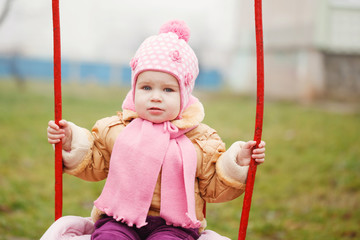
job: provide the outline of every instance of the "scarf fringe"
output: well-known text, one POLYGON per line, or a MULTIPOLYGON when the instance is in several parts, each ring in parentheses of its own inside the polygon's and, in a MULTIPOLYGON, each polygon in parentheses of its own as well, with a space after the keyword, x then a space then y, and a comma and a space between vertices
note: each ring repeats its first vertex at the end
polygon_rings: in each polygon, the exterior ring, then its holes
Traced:
POLYGON ((135 227, 140 228, 147 225, 149 223, 145 221, 147 220, 145 219, 138 219, 132 222, 127 220, 126 217, 122 216, 118 216, 117 214, 113 214, 110 209, 106 207, 105 208, 101 208, 100 206, 99 210, 100 210, 106 214, 106 215, 111 216, 117 221, 125 224, 130 227, 137 226, 135 227))
POLYGON ((185 222, 181 223, 175 223, 167 221, 166 222, 167 225, 171 225, 176 227, 189 228, 200 228, 201 226, 201 221, 200 221, 195 218, 195 219, 191 217, 189 213, 186 213, 186 218, 185 222))

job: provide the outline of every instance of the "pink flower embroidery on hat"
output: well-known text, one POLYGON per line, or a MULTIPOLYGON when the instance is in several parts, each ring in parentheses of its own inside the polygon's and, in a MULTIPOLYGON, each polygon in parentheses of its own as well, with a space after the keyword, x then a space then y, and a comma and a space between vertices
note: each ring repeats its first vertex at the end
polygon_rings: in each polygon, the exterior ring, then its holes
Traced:
POLYGON ((181 56, 179 51, 177 50, 172 50, 174 51, 170 51, 169 56, 170 54, 170 58, 172 59, 172 61, 176 62, 181 63, 181 56))
POLYGON ((186 87, 190 86, 191 82, 193 79, 193 75, 191 73, 187 73, 186 75, 185 73, 184 80, 184 84, 186 87))
POLYGON ((134 70, 135 70, 138 64, 138 59, 136 58, 132 58, 130 62, 130 66, 134 72, 134 70))

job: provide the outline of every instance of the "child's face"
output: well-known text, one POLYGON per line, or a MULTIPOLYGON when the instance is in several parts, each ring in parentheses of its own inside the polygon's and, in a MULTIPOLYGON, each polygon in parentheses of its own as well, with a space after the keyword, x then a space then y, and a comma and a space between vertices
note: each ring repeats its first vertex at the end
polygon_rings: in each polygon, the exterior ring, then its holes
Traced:
POLYGON ((139 116, 144 119, 156 123, 161 123, 167 121, 173 120, 179 115, 180 109, 180 88, 177 79, 171 75, 163 72, 151 71, 145 71, 138 76, 135 88, 135 109, 139 116))

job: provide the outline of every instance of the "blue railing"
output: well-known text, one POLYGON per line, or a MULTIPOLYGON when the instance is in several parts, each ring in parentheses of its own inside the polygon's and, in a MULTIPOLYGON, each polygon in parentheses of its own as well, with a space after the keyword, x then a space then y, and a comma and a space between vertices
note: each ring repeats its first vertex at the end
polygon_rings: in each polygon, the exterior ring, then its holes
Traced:
MULTIPOLYGON (((79 62, 66 60, 62 60, 62 81, 65 83, 72 80, 76 80, 82 83, 93 82, 104 85, 110 85, 114 84, 121 85, 130 85, 131 73, 130 67, 125 65, 116 65, 98 62, 79 62)), ((23 79, 35 79, 49 81, 53 79, 53 64, 52 60, 14 56, 0 56, 0 79, 3 78, 15 77, 23 79)), ((201 69, 200 73, 196 81, 196 88, 208 89, 213 90, 217 90, 221 88, 223 84, 223 80, 219 71, 214 69, 206 70, 201 69)))

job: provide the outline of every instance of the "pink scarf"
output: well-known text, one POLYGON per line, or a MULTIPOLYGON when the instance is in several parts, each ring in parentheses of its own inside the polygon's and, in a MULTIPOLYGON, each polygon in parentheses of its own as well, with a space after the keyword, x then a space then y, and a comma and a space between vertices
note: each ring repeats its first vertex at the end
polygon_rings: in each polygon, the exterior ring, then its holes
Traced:
POLYGON ((124 222, 129 226, 135 225, 139 228, 147 224, 146 219, 151 203, 154 191, 160 171, 162 168, 161 181, 161 201, 160 216, 166 220, 167 224, 187 228, 196 228, 200 227, 200 222, 196 219, 194 188, 197 157, 195 149, 192 143, 184 134, 192 129, 180 130, 171 123, 167 122, 157 124, 138 118, 124 128, 117 138, 112 152, 110 164, 109 173, 104 188, 100 196, 94 203, 96 207, 118 221, 124 222))

